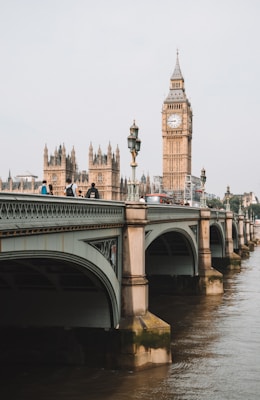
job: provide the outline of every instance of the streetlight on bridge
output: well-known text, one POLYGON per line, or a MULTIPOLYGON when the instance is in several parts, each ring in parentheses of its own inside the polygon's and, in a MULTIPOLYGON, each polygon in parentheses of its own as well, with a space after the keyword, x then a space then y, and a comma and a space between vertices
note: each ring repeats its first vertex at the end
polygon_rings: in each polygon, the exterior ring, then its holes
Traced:
POLYGON ((230 211, 230 204, 229 199, 230 201, 230 188, 231 187, 227 186, 226 199, 226 211, 230 211))
POLYGON ((132 169, 132 179, 128 184, 128 196, 127 200, 130 201, 138 201, 139 199, 139 185, 136 181, 135 171, 137 166, 136 159, 136 158, 141 147, 141 141, 138 137, 138 133, 139 129, 136 125, 134 120, 132 127, 131 125, 130 130, 130 135, 127 137, 128 147, 130 150, 132 156, 132 160, 130 165, 132 169))
POLYGON ((201 183, 201 192, 202 190, 200 205, 201 208, 205 208, 206 207, 205 190, 206 176, 206 172, 204 168, 202 168, 201 173, 200 179, 201 183))

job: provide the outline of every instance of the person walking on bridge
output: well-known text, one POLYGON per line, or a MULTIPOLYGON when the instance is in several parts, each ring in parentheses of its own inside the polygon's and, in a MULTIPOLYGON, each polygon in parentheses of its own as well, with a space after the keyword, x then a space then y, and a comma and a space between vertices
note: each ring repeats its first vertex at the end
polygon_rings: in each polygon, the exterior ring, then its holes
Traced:
POLYGON ((64 192, 65 195, 68 196, 77 197, 77 185, 74 183, 72 183, 72 179, 71 178, 67 178, 66 181, 66 186, 64 192))
POLYGON ((92 183, 91 186, 92 187, 88 189, 86 196, 86 198, 97 199, 99 199, 99 194, 98 190, 95 186, 95 183, 92 183))
POLYGON ((47 185, 47 181, 45 179, 44 181, 43 179, 42 184, 39 189, 39 193, 45 195, 49 194, 48 193, 47 185))

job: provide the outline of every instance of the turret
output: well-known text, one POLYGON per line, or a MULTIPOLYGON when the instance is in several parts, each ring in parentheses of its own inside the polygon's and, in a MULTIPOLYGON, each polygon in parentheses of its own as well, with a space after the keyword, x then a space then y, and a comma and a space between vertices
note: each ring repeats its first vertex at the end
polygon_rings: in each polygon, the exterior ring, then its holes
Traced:
POLYGON ((71 161, 74 167, 76 165, 76 161, 75 152, 74 145, 71 152, 71 161))
POLYGON ((47 146, 45 143, 44 152, 44 170, 48 165, 48 151, 47 146))
POLYGON ((107 160, 108 164, 111 164, 112 160, 112 151, 110 141, 108 147, 107 160))
POLYGON ((116 153, 116 161, 119 167, 120 167, 120 153, 118 145, 117 144, 116 153))
POLYGON ((98 164, 101 164, 102 162, 102 154, 100 146, 99 145, 97 157, 98 161, 98 164))
POLYGON ((90 143, 89 150, 89 165, 91 165, 92 167, 93 163, 93 148, 92 143, 90 143))
POLYGON ((66 167, 66 149, 64 144, 63 143, 62 150, 61 160, 61 164, 65 169, 66 167))

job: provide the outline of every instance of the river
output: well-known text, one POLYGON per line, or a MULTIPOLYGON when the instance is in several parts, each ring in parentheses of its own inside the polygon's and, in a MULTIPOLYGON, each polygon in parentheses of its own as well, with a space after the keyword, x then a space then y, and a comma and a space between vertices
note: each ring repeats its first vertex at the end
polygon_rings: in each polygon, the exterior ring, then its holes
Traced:
POLYGON ((242 262, 241 271, 226 273, 224 279, 224 294, 220 296, 160 296, 150 300, 150 310, 172 325, 173 364, 167 366, 154 368, 139 372, 127 371, 108 371, 101 369, 91 369, 83 367, 22 367, 7 366, 1 369, 0 382, 0 395, 2 400, 101 400, 235 400, 258 400, 260 396, 260 246, 250 253, 250 258, 242 262))

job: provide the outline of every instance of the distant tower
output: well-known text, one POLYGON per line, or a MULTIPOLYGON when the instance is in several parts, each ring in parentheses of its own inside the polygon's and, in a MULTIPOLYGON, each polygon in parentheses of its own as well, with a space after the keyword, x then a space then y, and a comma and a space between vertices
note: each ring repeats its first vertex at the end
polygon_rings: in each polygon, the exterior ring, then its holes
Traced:
POLYGON ((151 193, 151 190, 150 177, 148 173, 146 177, 143 172, 143 176, 142 174, 139 185, 139 192, 140 196, 144 196, 149 193, 151 193))
POLYGON ((118 145, 116 149, 116 154, 112 153, 112 148, 109 142, 107 154, 102 154, 100 146, 97 154, 94 154, 92 144, 90 144, 89 149, 89 183, 94 182, 100 194, 100 197, 105 200, 120 200, 120 155, 118 145))
POLYGON ((48 150, 46 144, 44 150, 44 158, 43 179, 47 180, 47 184, 52 184, 54 194, 60 195, 64 195, 64 190, 66 183, 66 178, 69 177, 74 181, 77 173, 77 167, 76 162, 75 151, 73 147, 71 154, 66 156, 66 151, 64 143, 62 147, 60 144, 58 151, 56 148, 53 156, 52 154, 48 159, 48 150))
POLYGON ((178 52, 177 53, 176 65, 170 80, 170 88, 169 93, 163 104, 162 113, 162 128, 163 150, 163 189, 173 193, 177 200, 183 200, 186 175, 191 175, 191 162, 192 156, 191 152, 192 132, 192 112, 191 105, 186 96, 184 82, 179 63, 178 52))

